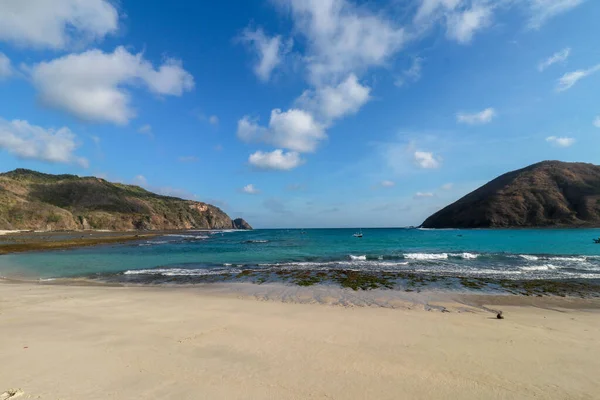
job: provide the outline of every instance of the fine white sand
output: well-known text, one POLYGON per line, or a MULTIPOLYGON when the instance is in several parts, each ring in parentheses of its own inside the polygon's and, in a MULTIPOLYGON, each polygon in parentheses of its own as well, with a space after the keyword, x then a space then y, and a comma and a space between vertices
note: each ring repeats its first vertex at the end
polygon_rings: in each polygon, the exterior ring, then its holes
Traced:
POLYGON ((0 283, 0 398, 81 400, 86 399, 598 399, 600 391, 600 316, 597 311, 554 308, 548 309, 510 305, 501 307, 507 319, 497 321, 490 312, 454 304, 443 304, 452 312, 427 311, 421 306, 406 305, 395 309, 376 307, 348 307, 263 301, 208 292, 200 288, 138 288, 51 286, 0 283))

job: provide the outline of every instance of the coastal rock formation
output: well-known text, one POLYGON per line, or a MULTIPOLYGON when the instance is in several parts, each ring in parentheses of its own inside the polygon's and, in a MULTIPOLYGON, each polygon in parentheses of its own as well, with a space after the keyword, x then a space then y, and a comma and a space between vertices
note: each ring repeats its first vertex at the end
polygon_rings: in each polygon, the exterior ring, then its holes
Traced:
POLYGON ((247 230, 251 230, 252 228, 244 219, 240 218, 233 220, 233 228, 236 229, 247 230))
POLYGON ((431 216, 421 225, 426 228, 495 228, 518 227, 557 227, 600 226, 600 166, 581 163, 568 163, 556 161, 544 161, 519 170, 502 175, 431 216))
POLYGON ((24 169, 18 169, 0 175, 0 230, 85 230, 89 229, 122 231, 127 230, 224 229, 253 229, 243 219, 235 222, 219 208, 205 203, 155 194, 137 186, 114 183, 95 177, 80 177, 73 175, 52 175, 24 169))

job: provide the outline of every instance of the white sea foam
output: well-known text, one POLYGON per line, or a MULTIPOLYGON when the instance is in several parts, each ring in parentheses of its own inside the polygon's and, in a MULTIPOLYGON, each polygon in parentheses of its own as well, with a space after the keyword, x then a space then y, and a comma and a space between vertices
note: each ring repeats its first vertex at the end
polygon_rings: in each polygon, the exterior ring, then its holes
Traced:
POLYGON ((539 258, 538 256, 530 255, 520 255, 520 257, 528 261, 535 261, 539 260, 539 258))
POLYGON ((350 259, 354 261, 366 261, 367 259, 366 255, 354 256, 356 255, 349 255, 350 259))
POLYGON ((477 254, 476 254, 465 252, 466 253, 450 254, 451 257, 458 257, 462 258, 466 260, 476 259, 480 256, 477 254))
POLYGON ((521 270, 526 271, 546 271, 555 270, 559 268, 560 267, 550 264, 544 264, 544 265, 521 267, 521 270))
POLYGON ((521 274, 521 271, 507 270, 483 269, 473 269, 451 268, 433 268, 431 269, 423 268, 413 270, 416 272, 425 273, 443 273, 450 274, 471 275, 475 276, 482 275, 495 275, 499 276, 504 275, 514 275, 521 274))
POLYGON ((449 258, 447 253, 434 254, 430 253, 407 253, 409 254, 404 254, 404 258, 414 260, 440 260, 449 258))
POLYGON ((169 234, 165 236, 172 237, 178 237, 183 238, 200 240, 209 239, 209 236, 201 235, 192 235, 174 234, 169 234))
POLYGON ((242 271, 238 269, 218 269, 214 270, 202 269, 193 269, 171 268, 166 269, 152 269, 130 270, 123 273, 126 275, 151 275, 174 276, 200 276, 219 275, 229 273, 241 273, 242 271))
POLYGON ((547 259, 553 261, 572 262, 583 262, 587 261, 587 258, 582 256, 583 257, 550 257, 547 259))
POLYGON ((243 232, 245 230, 229 229, 225 229, 223 230, 216 230, 210 231, 210 233, 211 235, 227 233, 243 232))

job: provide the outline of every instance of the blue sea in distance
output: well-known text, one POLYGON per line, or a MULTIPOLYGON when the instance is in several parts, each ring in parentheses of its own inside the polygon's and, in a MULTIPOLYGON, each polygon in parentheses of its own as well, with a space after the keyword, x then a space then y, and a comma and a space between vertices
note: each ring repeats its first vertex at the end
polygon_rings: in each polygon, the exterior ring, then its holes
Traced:
POLYGON ((375 272, 395 272, 402 271, 438 276, 479 277, 523 280, 536 279, 565 280, 573 279, 584 280, 600 279, 600 244, 594 244, 592 239, 600 237, 600 229, 442 230, 398 229, 363 229, 364 238, 354 238, 355 229, 314 229, 310 230, 266 230, 244 231, 188 231, 120 245, 108 245, 68 250, 4 255, 0 256, 0 276, 23 279, 86 278, 109 278, 114 281, 142 283, 157 282, 157 278, 167 277, 172 281, 181 278, 189 282, 191 277, 236 274, 246 271, 311 270, 315 271, 348 270, 375 272))

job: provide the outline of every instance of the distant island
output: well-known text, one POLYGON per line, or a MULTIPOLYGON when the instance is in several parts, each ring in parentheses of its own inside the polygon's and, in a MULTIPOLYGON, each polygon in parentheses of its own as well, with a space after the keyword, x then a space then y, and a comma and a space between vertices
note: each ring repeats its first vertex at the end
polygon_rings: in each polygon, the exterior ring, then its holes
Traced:
POLYGON ((600 227, 600 166, 582 163, 570 163, 555 161, 545 161, 502 175, 431 216, 421 226, 425 228, 500 228, 523 227, 600 227))
POLYGON ((41 230, 45 231, 112 230, 116 231, 139 230, 149 231, 157 230, 208 229, 253 229, 243 218, 233 220, 219 208, 206 203, 159 195, 148 191, 138 186, 112 183, 100 178, 92 177, 80 177, 73 175, 52 175, 25 169, 17 169, 0 175, 0 230, 41 230))

